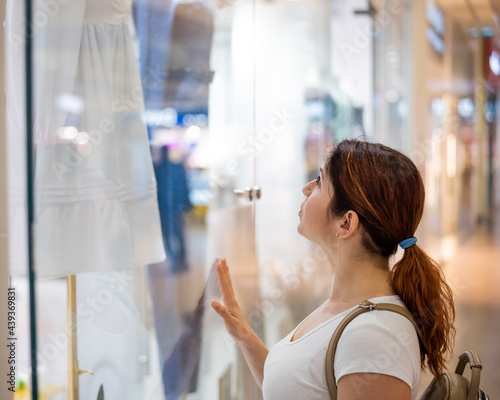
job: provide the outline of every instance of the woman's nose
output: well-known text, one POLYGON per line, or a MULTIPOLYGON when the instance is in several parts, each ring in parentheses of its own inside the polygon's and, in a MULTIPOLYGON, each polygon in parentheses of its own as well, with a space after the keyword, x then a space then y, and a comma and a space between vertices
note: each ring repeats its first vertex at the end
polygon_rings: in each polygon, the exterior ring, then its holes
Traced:
POLYGON ((311 186, 311 184, 315 181, 309 181, 302 189, 302 191, 305 196, 309 196, 312 191, 311 186))

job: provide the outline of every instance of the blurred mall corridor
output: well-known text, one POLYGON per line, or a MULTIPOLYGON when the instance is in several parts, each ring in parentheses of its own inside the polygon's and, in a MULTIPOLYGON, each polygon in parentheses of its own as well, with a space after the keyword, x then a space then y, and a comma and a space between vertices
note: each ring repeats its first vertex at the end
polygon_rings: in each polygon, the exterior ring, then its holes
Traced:
MULTIPOLYGON (((453 257, 443 265, 443 269, 450 284, 454 290, 457 314, 456 319, 456 327, 457 331, 454 355, 450 363, 450 369, 454 368, 458 356, 465 350, 473 350, 478 353, 482 361, 483 367, 481 381, 481 388, 488 393, 491 399, 500 398, 500 343, 498 339, 500 330, 500 264, 500 213, 497 209, 496 215, 491 218, 489 226, 477 227, 472 235, 459 244, 453 257)), ((426 385, 430 378, 422 378, 422 387, 426 385)))

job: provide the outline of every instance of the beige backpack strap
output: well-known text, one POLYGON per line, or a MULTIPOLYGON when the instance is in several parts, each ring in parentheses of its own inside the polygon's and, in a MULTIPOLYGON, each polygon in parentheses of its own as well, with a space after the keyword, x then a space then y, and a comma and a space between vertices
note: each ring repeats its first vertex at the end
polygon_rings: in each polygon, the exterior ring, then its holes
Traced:
POLYGON ((334 358, 336 349, 342 333, 347 325, 356 317, 366 312, 373 310, 385 310, 395 312, 404 316, 411 321, 414 326, 422 343, 422 336, 420 331, 410 312, 406 309, 400 306, 389 303, 373 303, 367 300, 365 300, 355 309, 344 318, 334 332, 329 343, 325 364, 326 377, 328 389, 332 400, 337 400, 337 387, 335 382, 334 367, 334 358))
POLYGON ((469 391, 468 395, 467 400, 475 400, 478 396, 479 387, 481 371, 482 367, 481 361, 478 355, 472 351, 467 351, 462 353, 459 357, 459 361, 454 372, 462 376, 466 365, 469 362, 471 370, 471 375, 469 391))

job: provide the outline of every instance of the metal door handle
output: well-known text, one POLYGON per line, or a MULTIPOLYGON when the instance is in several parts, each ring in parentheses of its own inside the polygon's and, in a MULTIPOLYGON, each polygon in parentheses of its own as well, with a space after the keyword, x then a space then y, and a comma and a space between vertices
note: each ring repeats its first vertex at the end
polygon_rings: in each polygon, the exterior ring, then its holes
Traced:
POLYGON ((261 198, 261 194, 262 192, 260 187, 255 185, 252 189, 252 187, 246 187, 243 189, 234 189, 233 193, 237 196, 236 197, 242 198, 246 198, 250 201, 253 201, 254 198, 259 199, 261 198))
POLYGON ((252 201, 253 198, 252 189, 251 187, 246 187, 243 189, 234 189, 234 191, 233 191, 236 196, 237 197, 242 198, 246 198, 251 201, 252 201))
POLYGON ((261 188, 258 186, 254 186, 255 195, 258 200, 259 198, 260 200, 262 191, 261 188))

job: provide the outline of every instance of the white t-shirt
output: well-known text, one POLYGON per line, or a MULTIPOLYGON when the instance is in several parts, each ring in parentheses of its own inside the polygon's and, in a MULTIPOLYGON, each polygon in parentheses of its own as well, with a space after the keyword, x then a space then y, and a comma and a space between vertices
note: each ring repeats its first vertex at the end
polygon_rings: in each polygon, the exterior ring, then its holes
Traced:
MULTIPOLYGON (((362 314, 349 323, 341 337, 336 351, 334 364, 336 381, 345 375, 355 373, 378 373, 393 376, 402 380, 411 387, 412 400, 416 398, 419 387, 421 370, 418 338, 413 325, 404 316, 388 311, 376 310, 362 314)), ((303 336, 291 342, 295 329, 270 350, 264 365, 263 398, 267 400, 319 399, 326 400, 330 399, 325 376, 325 362, 327 347, 335 329, 345 316, 356 307, 352 307, 322 323, 303 336)), ((394 295, 369 299, 375 303, 385 302, 405 306, 399 297, 394 295)), ((363 385, 363 378, 361 374, 359 385, 363 385)))

